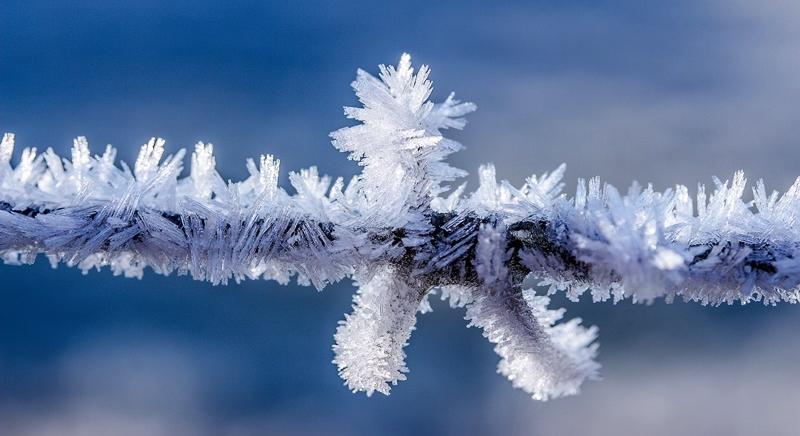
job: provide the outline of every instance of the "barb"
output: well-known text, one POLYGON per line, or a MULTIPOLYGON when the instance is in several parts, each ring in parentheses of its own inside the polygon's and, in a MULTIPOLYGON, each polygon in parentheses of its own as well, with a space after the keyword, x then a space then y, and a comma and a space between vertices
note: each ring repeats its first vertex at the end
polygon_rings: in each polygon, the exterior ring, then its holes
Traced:
POLYGON ((415 323, 416 313, 430 311, 429 296, 439 292, 454 307, 465 307, 470 324, 481 327, 501 358, 499 371, 538 400, 577 392, 583 380, 597 376, 595 328, 583 328, 578 319, 558 324, 564 311, 547 309, 549 299, 523 287, 523 281, 530 276, 575 300, 588 291, 595 301, 631 299, 638 302, 679 298, 710 304, 759 301, 769 304, 800 301, 800 230, 794 225, 800 213, 800 179, 782 197, 757 182, 753 202, 744 202, 745 178, 740 172, 729 182, 715 181, 715 191, 707 196, 701 185, 694 202, 683 185, 660 193, 634 184, 625 195, 596 179, 580 181, 574 197, 561 193, 564 165, 552 173, 528 178, 520 189, 497 179, 492 165, 480 167, 480 185, 474 193, 464 196, 464 184, 447 195, 448 184, 464 174, 443 161, 462 145, 443 136, 444 129, 464 127, 464 116, 476 107, 450 97, 438 105, 428 101, 432 89, 426 66, 415 73, 407 54, 396 67, 381 67, 378 79, 361 70, 352 86, 364 107, 345 109, 345 114, 361 123, 332 133, 333 144, 365 168, 349 183, 319 175, 315 167, 289 175, 294 195, 277 186, 280 162, 269 155, 246 163, 250 176, 242 182, 224 182, 216 170, 212 144, 196 144, 188 177, 180 178, 184 151, 165 157, 164 140, 154 138, 143 146, 133 169, 115 163, 116 151, 109 146, 102 155, 91 156, 86 138, 75 139, 71 160, 60 158, 51 150, 24 149, 16 166, 11 165, 15 136, 7 133, 0 144, 0 255, 7 264, 32 263, 38 255, 85 270, 106 267, 125 277, 141 277, 147 267, 160 274, 185 274, 217 284, 261 278, 287 283, 290 278, 319 287, 350 276, 359 284, 352 311, 337 329, 334 362, 349 389, 389 394, 390 386, 407 377, 404 349, 415 323))

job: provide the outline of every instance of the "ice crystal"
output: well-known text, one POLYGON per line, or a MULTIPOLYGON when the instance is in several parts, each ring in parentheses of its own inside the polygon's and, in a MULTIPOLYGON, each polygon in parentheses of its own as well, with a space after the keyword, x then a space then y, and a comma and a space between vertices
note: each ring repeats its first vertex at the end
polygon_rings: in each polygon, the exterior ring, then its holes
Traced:
POLYGON ((333 348, 336 356, 333 362, 337 365, 340 375, 352 391, 365 391, 369 397, 375 390, 388 395, 391 385, 406 379, 407 368, 403 348, 407 343, 416 322, 416 313, 420 305, 424 290, 410 286, 408 282, 397 276, 392 267, 378 266, 376 270, 365 272, 369 277, 356 277, 359 288, 354 298, 353 312, 342 321, 334 336, 336 343, 333 348))
POLYGON ((552 292, 564 291, 573 300, 588 292, 595 301, 631 299, 638 302, 679 298, 710 304, 759 301, 769 304, 800 301, 800 231, 795 224, 800 216, 800 178, 784 195, 768 194, 762 182, 756 184, 753 203, 742 201, 747 182, 741 172, 728 181, 715 180, 713 193, 700 186, 694 201, 684 185, 661 192, 634 184, 625 194, 596 179, 581 180, 573 197, 562 193, 564 165, 547 175, 529 177, 520 188, 498 180, 493 165, 479 168, 480 187, 468 195, 463 184, 451 192, 449 184, 466 173, 447 165, 445 158, 462 147, 442 132, 465 127, 464 117, 476 106, 456 101, 451 94, 443 103, 432 103, 428 67, 412 68, 410 56, 403 54, 397 66, 381 66, 378 78, 359 70, 353 86, 362 106, 344 111, 359 124, 332 132, 332 144, 364 168, 350 183, 319 174, 315 167, 288 174, 293 194, 278 185, 280 161, 269 155, 245 163, 250 177, 240 182, 225 182, 216 170, 213 144, 196 144, 187 177, 181 178, 184 150, 165 156, 165 140, 154 138, 143 145, 132 170, 125 163, 115 164, 116 150, 109 146, 102 155, 91 155, 87 139, 76 138, 69 161, 49 150, 24 149, 16 165, 11 166, 15 137, 7 133, 0 143, 0 255, 7 264, 31 263, 41 253, 55 265, 62 263, 85 270, 106 267, 125 277, 141 277, 147 267, 160 274, 185 274, 217 284, 261 278, 323 287, 330 282, 353 276, 358 286, 352 310, 336 329, 333 361, 348 388, 355 391, 387 393, 408 374, 404 350, 419 314, 430 311, 429 296, 438 293, 455 308, 464 308, 470 326, 480 327, 500 357, 498 371, 537 400, 576 393, 584 380, 597 376, 595 329, 581 326, 578 319, 562 322, 563 309, 548 309, 549 298, 525 287, 524 280, 533 277, 552 292))
POLYGON ((360 121, 359 125, 338 130, 332 133, 333 145, 338 149, 345 152, 365 168, 357 180, 359 193, 363 200, 360 209, 371 214, 366 216, 372 224, 378 223, 391 227, 401 227, 422 217, 409 215, 415 212, 422 212, 429 207, 431 199, 446 189, 441 184, 466 175, 464 171, 449 166, 444 160, 450 154, 461 149, 461 143, 442 137, 441 130, 451 128, 461 129, 465 124, 462 116, 475 110, 474 104, 457 102, 452 93, 443 103, 435 104, 428 100, 432 90, 432 83, 428 80, 429 68, 423 65, 415 75, 409 54, 403 54, 397 67, 380 65, 379 79, 362 70, 358 70, 357 79, 351 84, 363 106, 359 108, 348 107, 344 109, 347 117, 360 121))
POLYGON ((524 288, 509 276, 508 265, 510 254, 507 250, 506 232, 502 225, 482 224, 479 230, 476 251, 476 271, 483 285, 474 293, 472 302, 467 305, 467 317, 472 325, 482 328, 487 339, 496 345, 495 350, 501 358, 497 371, 509 378, 513 385, 531 394, 534 399, 545 400, 552 397, 577 393, 583 380, 596 377, 599 365, 593 361, 598 345, 593 344, 596 334, 596 328, 583 328, 577 318, 561 324, 554 324, 562 318, 564 310, 551 310, 547 308, 549 297, 535 295, 533 290, 524 288))

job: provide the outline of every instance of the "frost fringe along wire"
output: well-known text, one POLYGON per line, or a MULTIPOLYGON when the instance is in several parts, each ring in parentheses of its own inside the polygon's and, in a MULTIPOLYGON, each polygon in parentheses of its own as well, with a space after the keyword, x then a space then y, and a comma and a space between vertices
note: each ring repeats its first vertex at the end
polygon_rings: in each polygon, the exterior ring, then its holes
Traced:
POLYGON ((631 299, 638 302, 679 298, 710 304, 757 301, 769 304, 799 301, 800 255, 800 180, 783 195, 768 194, 760 181, 754 189, 755 201, 744 203, 745 177, 738 172, 730 183, 714 179, 716 190, 708 196, 701 185, 694 203, 683 185, 660 193, 634 184, 625 195, 596 179, 580 182, 573 198, 561 193, 564 166, 515 188, 506 181, 497 182, 492 165, 479 168, 480 187, 466 196, 463 184, 448 194, 448 184, 466 173, 445 163, 445 158, 462 147, 441 133, 448 128, 461 129, 474 104, 457 102, 452 94, 439 105, 428 101, 432 88, 425 65, 415 72, 406 53, 396 67, 380 66, 379 78, 360 70, 352 85, 363 106, 345 108, 345 115, 361 123, 332 132, 333 145, 364 167, 349 183, 319 175, 315 167, 288 174, 294 195, 277 186, 279 161, 268 155, 246 163, 250 176, 242 182, 225 182, 216 171, 212 144, 196 144, 189 176, 180 179, 184 150, 164 158, 164 139, 152 139, 144 145, 132 170, 124 163, 115 164, 115 150, 109 146, 101 156, 91 156, 85 137, 75 139, 71 160, 62 159, 49 149, 39 156, 34 148, 24 149, 17 166, 10 166, 15 136, 6 133, 0 146, 0 253, 7 264, 29 264, 41 253, 52 261, 87 270, 104 267, 127 277, 141 277, 146 266, 161 274, 179 273, 215 283, 261 278, 287 283, 290 278, 318 287, 351 276, 359 286, 350 312, 335 331, 334 361, 348 389, 388 394, 391 386, 407 377, 404 350, 419 314, 431 310, 427 298, 437 293, 454 307, 465 307, 470 326, 479 326, 500 357, 498 371, 537 400, 577 393, 583 380, 597 377, 595 328, 584 328, 578 318, 562 323, 563 309, 548 309, 549 298, 523 286, 528 275, 575 300, 588 290, 595 301, 631 299))

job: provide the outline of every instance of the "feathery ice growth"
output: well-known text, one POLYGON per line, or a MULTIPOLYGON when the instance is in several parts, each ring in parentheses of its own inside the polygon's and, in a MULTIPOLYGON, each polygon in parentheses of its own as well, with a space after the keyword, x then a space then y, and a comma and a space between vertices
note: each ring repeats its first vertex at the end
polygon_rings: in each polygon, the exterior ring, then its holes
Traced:
POLYGON ((242 182, 225 182, 216 170, 212 144, 196 144, 188 177, 180 178, 184 151, 165 157, 164 140, 152 139, 143 146, 133 168, 115 162, 115 150, 109 146, 102 155, 91 155, 85 138, 75 139, 71 160, 25 148, 16 166, 11 165, 15 136, 6 133, 0 146, 0 254, 7 264, 30 264, 41 253, 54 265, 62 263, 85 270, 106 267, 125 277, 141 277, 146 266, 160 274, 178 273, 219 284, 257 277, 285 283, 294 275, 299 283, 321 287, 349 276, 358 284, 352 309, 335 331, 334 362, 347 387, 354 391, 386 393, 407 375, 404 350, 418 314, 430 311, 429 297, 437 293, 453 307, 464 308, 469 325, 481 328, 500 358, 498 371, 537 400, 577 393, 583 380, 597 377, 595 329, 581 326, 579 318, 560 323, 564 310, 548 308, 549 298, 523 285, 530 276, 553 292, 563 291, 574 300, 588 291, 595 301, 631 299, 637 302, 681 298, 706 304, 799 301, 800 275, 800 181, 782 196, 767 193, 761 181, 754 187, 754 202, 744 202, 745 178, 738 172, 731 182, 715 180, 715 191, 707 195, 702 185, 694 202, 683 185, 660 193, 634 184, 625 195, 598 180, 580 181, 574 197, 561 193, 564 165, 552 173, 528 178, 521 188, 497 181, 492 165, 481 166, 479 189, 465 196, 463 184, 451 191, 448 184, 466 174, 444 161, 462 145, 443 136, 444 130, 464 128, 464 117, 476 107, 449 97, 438 105, 429 101, 432 86, 425 65, 415 72, 407 54, 395 66, 381 66, 378 78, 359 70, 352 85, 363 107, 347 107, 344 114, 360 123, 331 133, 333 145, 364 168, 350 183, 319 175, 315 168, 289 173, 293 195, 277 185, 279 161, 268 155, 246 163, 250 176, 242 182))

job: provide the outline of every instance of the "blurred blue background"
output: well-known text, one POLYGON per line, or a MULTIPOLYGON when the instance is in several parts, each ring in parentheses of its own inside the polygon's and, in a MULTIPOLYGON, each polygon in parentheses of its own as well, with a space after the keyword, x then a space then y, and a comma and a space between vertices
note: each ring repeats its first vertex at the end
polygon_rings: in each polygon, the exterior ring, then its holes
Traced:
MULTIPOLYGON (((598 176, 617 185, 652 181, 659 190, 676 183, 710 182, 712 174, 725 178, 741 167, 751 178, 764 177, 769 187, 784 190, 800 172, 798 140, 800 77, 800 3, 787 0, 485 2, 231 2, 91 1, 69 2, 5 0, 0 7, 0 130, 16 132, 19 144, 67 152, 73 136, 86 135, 96 151, 111 142, 128 163, 149 136, 164 136, 173 151, 201 140, 214 143, 221 174, 234 180, 245 176, 244 158, 266 152, 279 156, 284 172, 316 164, 326 174, 350 176, 359 169, 329 145, 327 133, 346 124, 341 107, 357 103, 349 87, 358 66, 375 73, 378 63, 395 63, 404 50, 432 67, 437 101, 451 90, 480 107, 464 131, 452 134, 469 148, 451 161, 473 172, 481 162, 492 161, 513 184, 567 161, 570 193, 577 177, 598 176)), ((39 263, 32 267, 0 267, 0 435, 89 435, 520 434, 676 435, 795 434, 800 430, 797 331, 799 307, 750 305, 709 308, 693 304, 652 305, 569 303, 559 296, 554 301, 599 327, 605 381, 587 383, 581 396, 536 403, 495 373, 496 357, 477 329, 464 329, 463 313, 440 304, 420 319, 408 350, 409 378, 384 398, 350 394, 337 377, 330 348, 336 323, 349 308, 353 286, 341 282, 318 294, 313 289, 256 281, 222 287, 149 273, 142 281, 115 278, 107 271, 81 276, 80 271, 39 263)))

